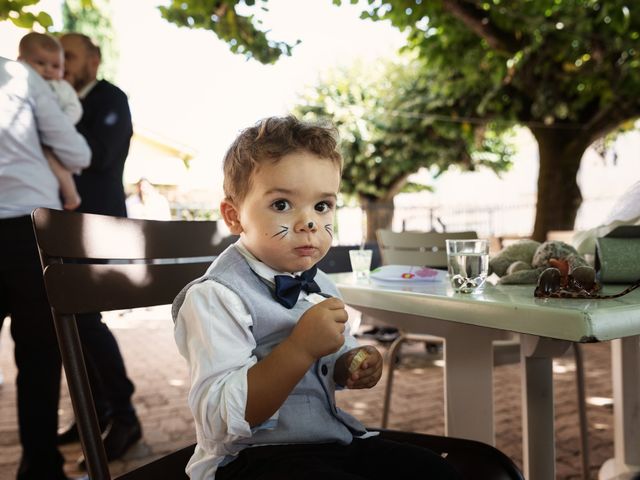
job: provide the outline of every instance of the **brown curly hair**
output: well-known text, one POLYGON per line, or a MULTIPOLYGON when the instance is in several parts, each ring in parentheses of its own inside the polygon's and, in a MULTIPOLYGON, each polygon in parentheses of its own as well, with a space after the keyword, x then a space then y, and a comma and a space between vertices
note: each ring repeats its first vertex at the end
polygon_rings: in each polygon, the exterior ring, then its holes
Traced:
POLYGON ((323 158, 330 160, 342 170, 343 160, 338 148, 338 140, 337 131, 334 126, 323 124, 314 124, 301 121, 291 115, 281 117, 270 117, 261 120, 254 125, 242 131, 229 148, 225 156, 223 165, 224 177, 223 187, 226 198, 231 201, 242 202, 246 196, 251 186, 251 178, 254 171, 264 162, 276 162, 288 154, 299 151, 309 152, 323 158))

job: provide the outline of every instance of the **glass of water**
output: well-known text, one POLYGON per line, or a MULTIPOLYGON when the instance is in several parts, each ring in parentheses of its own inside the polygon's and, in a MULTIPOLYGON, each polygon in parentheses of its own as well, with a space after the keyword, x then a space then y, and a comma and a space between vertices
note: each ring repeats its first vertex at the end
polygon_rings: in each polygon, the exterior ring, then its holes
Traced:
POLYGON ((353 273, 356 281, 367 281, 369 278, 372 259, 372 249, 355 249, 349 251, 350 260, 353 273))
POLYGON ((489 258, 489 244, 488 240, 481 239, 469 240, 464 240, 446 239, 449 278, 452 286, 456 292, 467 293, 474 293, 482 291, 488 274, 489 258))

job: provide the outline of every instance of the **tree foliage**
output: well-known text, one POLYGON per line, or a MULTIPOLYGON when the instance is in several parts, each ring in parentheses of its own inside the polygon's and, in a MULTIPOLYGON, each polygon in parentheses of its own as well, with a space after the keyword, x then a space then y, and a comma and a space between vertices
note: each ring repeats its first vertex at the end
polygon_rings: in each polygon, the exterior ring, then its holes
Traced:
POLYGON ((437 98, 430 94, 430 79, 423 75, 422 61, 405 56, 396 62, 379 62, 373 65, 356 64, 349 68, 333 72, 301 96, 295 111, 299 115, 309 120, 328 119, 336 125, 340 133, 342 153, 345 161, 341 192, 356 197, 367 212, 367 239, 375 242, 375 229, 390 227, 394 196, 401 191, 416 191, 424 186, 408 183, 409 176, 422 168, 427 168, 433 176, 438 176, 454 164, 468 171, 483 165, 499 172, 510 166, 511 148, 502 141, 499 131, 489 122, 468 122, 463 119, 450 119, 444 121, 437 115, 438 107, 437 98))
POLYGON ((590 144, 640 115, 640 9, 640 5, 624 0, 395 0, 382 2, 369 1, 369 8, 362 16, 376 20, 388 20, 408 34, 408 48, 418 52, 434 82, 434 86, 452 114, 504 122, 513 122, 528 126, 538 141, 540 162, 537 209, 534 237, 542 240, 549 229, 571 229, 581 200, 576 176, 583 153, 590 144))
POLYGON ((227 43, 233 53, 242 54, 248 59, 254 59, 262 63, 274 63, 282 55, 290 55, 292 46, 284 42, 269 39, 267 33, 261 30, 261 20, 251 13, 251 8, 261 8, 266 10, 267 0, 258 0, 257 5, 255 0, 198 0, 194 1, 172 0, 168 6, 162 6, 158 7, 163 18, 179 26, 191 28, 197 28, 210 30, 227 43), (238 9, 246 6, 247 14, 239 14, 238 9))
POLYGON ((18 27, 32 29, 38 25, 43 29, 47 29, 54 24, 50 15, 43 11, 33 13, 29 8, 39 3, 39 0, 2 0, 0 3, 0 21, 8 20, 18 27))
POLYGON ((439 0, 424 2, 403 0, 384 3, 365 12, 362 16, 376 20, 388 20, 408 33, 408 47, 417 49, 422 57, 428 59, 431 71, 438 74, 438 85, 446 85, 452 79, 462 79, 461 83, 447 87, 446 95, 453 105, 476 115, 498 117, 536 127, 562 128, 569 131, 578 129, 589 133, 592 141, 617 127, 619 122, 638 115, 640 103, 637 93, 640 83, 640 6, 624 0, 439 0), (480 96, 477 104, 464 103, 471 90, 480 96), (614 113, 613 122, 602 119, 614 113))
POLYGON ((100 76, 113 82, 117 76, 117 62, 119 51, 111 20, 111 9, 109 0, 64 0, 62 7, 64 31, 81 33, 87 35, 100 47, 101 53, 100 76))

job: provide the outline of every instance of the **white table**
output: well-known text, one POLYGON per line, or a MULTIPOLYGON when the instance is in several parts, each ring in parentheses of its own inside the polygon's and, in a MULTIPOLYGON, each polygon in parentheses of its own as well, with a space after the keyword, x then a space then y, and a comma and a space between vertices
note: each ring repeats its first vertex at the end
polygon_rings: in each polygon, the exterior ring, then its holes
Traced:
MULTIPOLYGON (((483 293, 471 295, 456 293, 445 283, 428 283, 396 286, 354 282, 352 275, 348 273, 331 275, 348 305, 407 331, 441 336, 445 342, 445 427, 448 435, 474 439, 494 444, 492 376, 493 362, 493 341, 513 332, 521 334, 521 352, 523 411, 523 453, 525 476, 528 480, 549 480, 555 478, 555 449, 552 368, 553 357, 563 354, 573 342, 612 341, 612 375, 614 398, 614 457, 604 464, 600 472, 600 479, 611 479, 624 472, 640 472, 640 289, 618 299, 602 300, 537 299, 533 297, 533 286, 487 286, 483 293)), ((614 293, 622 288, 605 288, 604 293, 614 293)))

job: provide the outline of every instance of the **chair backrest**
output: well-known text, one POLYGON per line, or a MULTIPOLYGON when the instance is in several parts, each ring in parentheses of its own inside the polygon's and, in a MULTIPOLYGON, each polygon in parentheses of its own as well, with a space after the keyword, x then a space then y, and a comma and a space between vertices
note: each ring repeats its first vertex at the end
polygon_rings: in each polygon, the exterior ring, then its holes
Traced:
POLYGON ((203 274, 213 259, 222 250, 218 246, 222 239, 217 234, 215 222, 163 221, 130 219, 90 214, 83 214, 40 208, 31 213, 42 265, 44 282, 52 312, 73 407, 90 478, 94 480, 111 479, 93 403, 74 314, 115 310, 169 304, 187 283, 203 274))
POLYGON ((447 268, 446 239, 477 239, 477 233, 473 231, 453 232, 423 232, 413 231, 395 232, 380 228, 376 233, 383 264, 410 265, 421 265, 436 268, 447 268))
MULTIPOLYGON (((337 245, 331 247, 323 259, 318 262, 317 267, 326 273, 333 273, 350 272, 351 270, 349 251, 360 248, 360 245, 337 245)), ((372 270, 380 266, 381 262, 379 249, 376 243, 371 244, 367 243, 364 247, 372 250, 372 259, 371 268, 372 270)))

